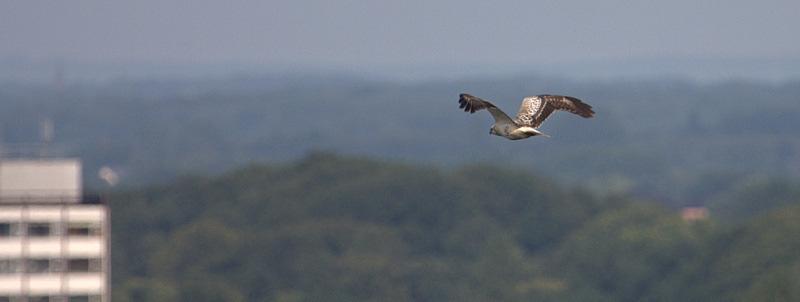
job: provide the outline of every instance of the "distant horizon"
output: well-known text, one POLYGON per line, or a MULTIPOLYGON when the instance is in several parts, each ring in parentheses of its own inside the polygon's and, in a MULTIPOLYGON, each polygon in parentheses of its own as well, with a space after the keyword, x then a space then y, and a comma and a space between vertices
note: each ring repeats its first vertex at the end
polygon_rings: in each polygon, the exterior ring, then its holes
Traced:
POLYGON ((160 80, 202 78, 219 78, 266 75, 339 76, 385 81, 411 82, 460 80, 479 78, 495 78, 525 76, 536 76, 569 80, 592 81, 655 79, 666 78, 698 82, 750 81, 774 83, 790 82, 800 80, 800 57, 774 58, 713 58, 700 56, 621 58, 587 60, 541 64, 500 64, 478 63, 452 64, 445 63, 387 64, 372 66, 360 66, 302 63, 264 64, 241 62, 208 62, 194 63, 175 61, 86 61, 51 58, 47 59, 16 57, 0 57, 0 81, 7 82, 49 83, 55 79, 57 72, 67 82, 101 82, 125 79, 141 79, 160 80))

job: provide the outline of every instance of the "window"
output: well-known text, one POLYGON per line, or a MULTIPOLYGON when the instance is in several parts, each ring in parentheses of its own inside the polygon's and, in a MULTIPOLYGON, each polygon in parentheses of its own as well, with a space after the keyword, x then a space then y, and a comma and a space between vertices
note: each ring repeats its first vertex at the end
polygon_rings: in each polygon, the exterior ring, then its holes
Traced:
POLYGON ((68 272, 100 272, 102 267, 102 262, 98 259, 70 259, 68 262, 68 272))
POLYGON ((4 223, 0 223, 0 237, 6 237, 11 235, 11 225, 10 223, 2 222, 4 223))
POLYGON ((65 259, 50 259, 49 268, 49 272, 62 272, 66 271, 66 267, 67 263, 65 259))
POLYGON ((50 259, 28 259, 27 264, 27 272, 32 273, 43 273, 50 272, 51 270, 50 263, 50 259))
POLYGON ((89 296, 85 296, 85 295, 83 296, 70 296, 68 300, 68 302, 89 302, 89 296))
POLYGON ((70 259, 68 262, 68 272, 89 272, 89 259, 70 259))
POLYGON ((96 223, 86 223, 70 222, 68 225, 68 229, 67 233, 71 236, 97 236, 101 234, 100 229, 100 225, 96 223))
MULTIPOLYGON (((5 274, 10 274, 17 273, 21 272, 21 264, 19 260, 17 259, 0 259, 0 275, 5 274)), ((2 300, 0 300, 0 302, 2 302, 2 300)))
POLYGON ((0 237, 16 236, 19 235, 19 223, 9 222, 0 222, 0 237))
POLYGON ((51 228, 49 223, 29 223, 28 228, 28 235, 34 237, 38 237, 49 236, 51 233, 51 228))
POLYGON ((50 302, 51 300, 49 296, 32 296, 28 298, 28 301, 31 302, 50 302))
POLYGON ((69 296, 68 301, 69 302, 99 302, 102 300, 100 295, 75 295, 73 296, 69 296))

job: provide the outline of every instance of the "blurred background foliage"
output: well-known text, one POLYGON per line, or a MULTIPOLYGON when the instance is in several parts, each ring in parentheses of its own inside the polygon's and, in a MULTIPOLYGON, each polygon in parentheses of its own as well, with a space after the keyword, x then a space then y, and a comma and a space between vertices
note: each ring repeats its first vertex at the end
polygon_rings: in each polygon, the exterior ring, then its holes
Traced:
MULTIPOLYGON (((689 222, 667 207, 625 195, 603 196, 521 171, 479 165, 442 169, 317 152, 288 164, 252 165, 215 177, 183 177, 173 183, 117 192, 110 196, 113 211, 114 299, 118 301, 591 301, 790 301, 798 299, 800 197, 757 212, 749 220, 735 215, 689 222)), ((763 185, 743 186, 738 197, 755 196, 766 200, 787 198, 795 187, 777 183, 764 191, 763 185)))

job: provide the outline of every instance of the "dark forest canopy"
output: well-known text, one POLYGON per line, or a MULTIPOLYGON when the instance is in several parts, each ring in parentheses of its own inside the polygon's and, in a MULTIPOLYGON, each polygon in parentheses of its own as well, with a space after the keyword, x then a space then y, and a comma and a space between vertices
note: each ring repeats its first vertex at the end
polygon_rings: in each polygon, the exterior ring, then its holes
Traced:
POLYGON ((588 301, 790 301, 800 299, 800 255, 796 253, 800 245, 800 198, 737 225, 721 224, 713 220, 686 222, 676 212, 652 203, 633 200, 624 196, 599 196, 579 188, 569 187, 526 172, 481 165, 444 169, 314 153, 298 161, 277 165, 253 165, 216 177, 187 177, 162 185, 112 194, 110 198, 113 212, 114 301, 588 301))

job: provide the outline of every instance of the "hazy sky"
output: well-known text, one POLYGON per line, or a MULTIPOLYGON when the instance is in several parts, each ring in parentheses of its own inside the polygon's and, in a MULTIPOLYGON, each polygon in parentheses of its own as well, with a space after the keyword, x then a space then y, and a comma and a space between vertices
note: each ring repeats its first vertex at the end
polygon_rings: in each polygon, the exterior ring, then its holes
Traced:
POLYGON ((21 1, 1 0, 0 5, 0 58, 55 59, 73 61, 283 64, 360 67, 379 66, 412 66, 434 64, 532 64, 669 57, 699 57, 765 59, 796 58, 800 56, 800 0, 742 0, 720 1, 677 0, 661 1, 488 1, 484 0, 442 1, 409 0, 401 1, 173 1, 151 0, 123 1, 98 0, 86 1, 21 1))

